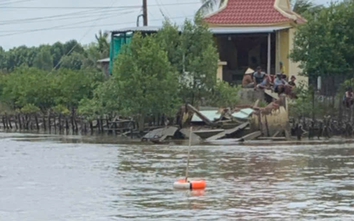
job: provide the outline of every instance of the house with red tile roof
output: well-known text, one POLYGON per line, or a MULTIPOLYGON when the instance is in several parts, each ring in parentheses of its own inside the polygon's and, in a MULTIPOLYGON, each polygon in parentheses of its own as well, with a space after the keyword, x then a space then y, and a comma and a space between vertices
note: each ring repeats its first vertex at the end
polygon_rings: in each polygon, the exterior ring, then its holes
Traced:
POLYGON ((294 75, 300 80, 307 82, 306 78, 299 75, 300 70, 297 64, 292 62, 288 57, 293 47, 293 42, 294 34, 298 25, 305 24, 306 20, 299 15, 292 11, 289 0, 220 0, 220 4, 217 10, 209 14, 204 17, 214 35, 219 52, 220 58, 218 74, 218 78, 229 82, 233 82, 238 84, 242 81, 243 75, 248 68, 254 69, 260 65, 265 72, 273 74, 280 72, 280 61, 283 65, 283 70, 285 74, 289 76, 294 75))

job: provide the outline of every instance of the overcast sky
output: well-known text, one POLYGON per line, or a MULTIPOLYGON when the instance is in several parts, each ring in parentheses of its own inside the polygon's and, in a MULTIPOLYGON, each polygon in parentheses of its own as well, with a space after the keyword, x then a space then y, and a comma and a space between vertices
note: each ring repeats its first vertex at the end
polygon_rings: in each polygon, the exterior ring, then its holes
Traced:
MULTIPOLYGON (((113 30, 121 28, 136 26, 136 20, 141 11, 142 0, 57 0, 0 0, 0 46, 6 49, 22 45, 33 46, 37 46, 41 44, 53 43, 57 41, 65 42, 71 39, 75 39, 84 44, 94 41, 94 35, 100 30, 113 30)), ((163 18, 163 14, 168 17, 173 21, 179 24, 183 22, 185 18, 192 18, 197 9, 200 7, 200 0, 148 0, 148 7, 149 25, 161 25, 163 18)), ((325 4, 329 0, 313 0, 317 3, 325 4)))

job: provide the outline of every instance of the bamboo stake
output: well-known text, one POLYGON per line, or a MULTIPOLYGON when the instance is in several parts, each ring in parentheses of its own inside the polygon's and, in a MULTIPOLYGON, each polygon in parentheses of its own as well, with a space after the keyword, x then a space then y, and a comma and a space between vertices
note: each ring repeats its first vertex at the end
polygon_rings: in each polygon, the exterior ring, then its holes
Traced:
POLYGON ((188 150, 187 166, 186 167, 186 176, 185 180, 188 181, 188 172, 189 166, 190 152, 191 148, 192 134, 192 127, 190 127, 189 143, 188 150))

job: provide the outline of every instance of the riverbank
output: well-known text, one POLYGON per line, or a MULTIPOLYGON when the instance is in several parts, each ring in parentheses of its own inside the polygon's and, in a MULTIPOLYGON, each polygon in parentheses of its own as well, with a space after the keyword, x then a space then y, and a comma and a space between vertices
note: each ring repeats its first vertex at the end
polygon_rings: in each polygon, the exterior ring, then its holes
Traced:
MULTIPOLYGON (((83 143, 114 144, 130 145, 147 146, 172 146, 170 147, 187 146, 189 141, 184 139, 176 140, 171 140, 166 143, 162 144, 156 144, 147 142, 143 142, 139 139, 133 139, 121 137, 117 137, 106 135, 101 135, 97 134, 93 135, 76 135, 70 134, 66 135, 62 134, 37 133, 29 132, 24 133, 20 132, 8 132, 0 130, 0 138, 10 137, 15 140, 20 141, 48 141, 66 143, 83 143)), ((306 138, 299 141, 293 137, 292 140, 286 141, 258 140, 254 140, 241 142, 236 139, 226 139, 213 141, 193 140, 192 145, 197 146, 228 146, 232 147, 243 146, 257 147, 266 146, 278 146, 315 145, 313 146, 320 145, 345 144, 354 144, 354 139, 347 139, 340 137, 333 137, 329 139, 316 139, 310 140, 306 138)))

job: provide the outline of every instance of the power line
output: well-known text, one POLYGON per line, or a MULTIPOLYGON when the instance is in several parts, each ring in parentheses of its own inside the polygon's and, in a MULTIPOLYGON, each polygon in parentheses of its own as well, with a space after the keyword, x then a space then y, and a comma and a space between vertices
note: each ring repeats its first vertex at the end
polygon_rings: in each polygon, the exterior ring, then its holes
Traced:
POLYGON ((15 4, 25 2, 29 2, 34 0, 24 0, 14 1, 8 0, 10 1, 1 1, 0 4, 1 2, 0 6, 12 4, 15 4))
MULTIPOLYGON (((62 30, 67 30, 83 28, 98 27, 106 27, 116 25, 129 25, 131 24, 133 26, 135 22, 133 20, 131 23, 123 22, 111 23, 102 25, 98 25, 78 26, 70 26, 73 24, 67 25, 63 25, 59 27, 57 26, 40 29, 21 30, 17 30, 5 31, 8 32, 12 32, 14 33, 0 35, 0 37, 4 37, 11 36, 15 35, 28 33, 45 31, 62 30)), ((178 19, 190 17, 192 17, 195 15, 189 15, 191 16, 186 16, 170 17, 170 19, 178 19)), ((162 21, 165 19, 152 19, 149 21, 162 21)), ((86 21, 86 23, 93 21, 91 19, 90 21, 86 21)))
MULTIPOLYGON (((48 28, 38 28, 40 29, 36 29, 24 30, 16 32, 15 30, 9 30, 13 32, 13 33, 6 34, 0 35, 0 37, 3 36, 8 36, 15 35, 23 33, 26 33, 35 32, 48 30, 48 28)), ((97 21, 98 20, 102 20, 104 19, 116 17, 118 15, 113 15, 112 14, 104 16, 99 19, 98 18, 82 21, 74 23, 68 24, 71 25, 76 25, 88 23, 97 21)), ((65 27, 69 25, 57 25, 59 26, 54 26, 49 28, 49 30, 52 29, 52 30, 55 29, 65 27)), ((121 13, 120 15, 132 13, 130 12, 126 13, 121 13)))
MULTIPOLYGON (((56 18, 75 18, 80 16, 85 15, 89 17, 92 17, 92 15, 99 14, 103 12, 101 11, 103 10, 99 11, 92 9, 88 9, 90 10, 86 10, 77 12, 73 12, 55 15, 46 16, 27 18, 22 19, 18 19, 4 20, 0 21, 0 25, 15 24, 23 22, 27 22, 34 21, 32 22, 38 21, 56 18)), ((107 13, 113 12, 114 13, 121 12, 126 10, 128 9, 104 9, 104 12, 107 13)))
MULTIPOLYGON (((24 9, 28 10, 31 9, 50 10, 57 10, 61 9, 70 10, 89 9, 118 9, 137 8, 141 8, 141 5, 132 5, 128 6, 109 7, 103 6, 105 7, 97 6, 75 7, 64 7, 66 6, 58 7, 38 6, 7 6, 1 8, 8 9, 24 9)), ((199 2, 185 2, 181 3, 172 3, 156 5, 149 5, 149 7, 171 6, 182 5, 189 5, 202 4, 199 2)))
MULTIPOLYGON (((0 22, 0 26, 10 25, 14 25, 31 23, 35 23, 46 22, 51 21, 55 19, 56 23, 58 21, 70 19, 88 18, 92 18, 94 16, 93 15, 102 13, 102 11, 94 11, 90 10, 86 11, 63 14, 59 15, 47 16, 32 18, 13 20, 5 20, 0 22)), ((107 10, 109 9, 105 10, 104 11, 105 14, 117 14, 117 12, 127 14, 127 12, 131 13, 135 11, 132 10, 128 11, 126 9, 112 10, 107 10)))
MULTIPOLYGON (((82 40, 89 32, 93 27, 91 27, 82 37, 77 44, 75 44, 72 48, 66 55, 66 56, 70 54, 79 44, 79 42, 83 41, 82 40)), ((57 68, 62 62, 62 60, 64 56, 62 57, 61 57, 59 61, 56 65, 52 70, 52 71, 56 69, 57 69, 57 68)), ((112 7, 115 4, 116 0, 113 0, 110 6, 112 7)), ((94 25, 97 21, 101 20, 101 18, 103 14, 101 14, 101 16, 99 18, 95 20, 94 25)))

